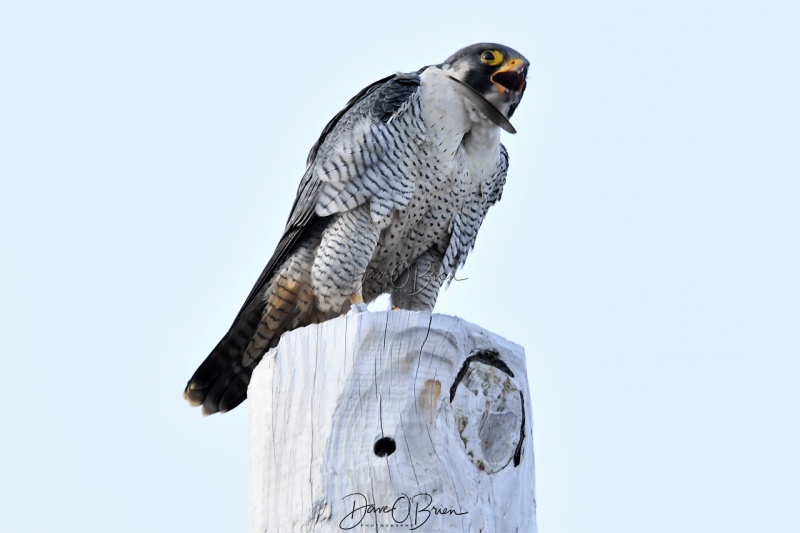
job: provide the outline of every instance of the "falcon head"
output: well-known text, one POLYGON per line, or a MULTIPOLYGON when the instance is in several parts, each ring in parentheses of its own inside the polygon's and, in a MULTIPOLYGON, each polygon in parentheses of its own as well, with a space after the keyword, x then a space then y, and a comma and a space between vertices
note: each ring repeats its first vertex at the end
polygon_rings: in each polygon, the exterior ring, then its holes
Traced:
POLYGON ((526 78, 530 62, 518 52, 504 45, 493 43, 479 43, 461 49, 446 60, 440 67, 445 73, 462 82, 484 97, 508 118, 512 116, 522 97, 526 86, 526 78))

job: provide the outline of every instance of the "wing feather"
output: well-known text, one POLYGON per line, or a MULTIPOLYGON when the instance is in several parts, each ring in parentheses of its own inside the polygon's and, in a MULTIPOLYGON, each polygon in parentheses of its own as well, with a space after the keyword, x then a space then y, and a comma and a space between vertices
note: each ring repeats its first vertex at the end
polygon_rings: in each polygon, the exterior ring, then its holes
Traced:
POLYGON ((455 214, 450 228, 451 236, 442 261, 441 272, 447 277, 448 283, 454 273, 464 265, 468 255, 474 247, 478 231, 490 207, 500 200, 506 179, 509 157, 506 149, 501 143, 500 151, 495 170, 491 178, 481 184, 480 193, 475 195, 471 201, 465 204, 461 211, 455 214))
MULTIPOLYGON (((283 234, 274 253, 251 290, 234 323, 252 307, 260 305, 259 296, 274 274, 293 252, 312 226, 318 231, 318 224, 327 224, 332 215, 351 209, 369 201, 374 218, 386 218, 392 210, 406 206, 412 195, 415 176, 401 174, 390 169, 394 166, 386 162, 403 154, 398 134, 409 126, 394 120, 402 116, 413 99, 418 97, 421 69, 414 73, 392 75, 379 80, 362 89, 347 105, 328 122, 307 157, 307 169, 301 181, 283 234)), ((416 121, 417 130, 421 121, 416 121)))

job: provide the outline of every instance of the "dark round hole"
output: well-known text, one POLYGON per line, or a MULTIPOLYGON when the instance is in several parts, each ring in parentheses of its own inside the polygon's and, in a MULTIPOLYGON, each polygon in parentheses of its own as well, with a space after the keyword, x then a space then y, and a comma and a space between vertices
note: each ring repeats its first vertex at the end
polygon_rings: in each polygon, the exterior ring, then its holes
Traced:
POLYGON ((390 455, 394 453, 396 449, 396 444, 394 440, 390 437, 382 437, 375 442, 374 447, 374 453, 379 457, 385 457, 390 455))

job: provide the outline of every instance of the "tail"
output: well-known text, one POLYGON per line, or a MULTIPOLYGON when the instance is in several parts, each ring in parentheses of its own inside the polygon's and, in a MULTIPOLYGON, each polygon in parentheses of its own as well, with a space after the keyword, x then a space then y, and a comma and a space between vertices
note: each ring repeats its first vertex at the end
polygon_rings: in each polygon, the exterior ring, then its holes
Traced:
MULTIPOLYGON (((243 356, 259 328, 262 318, 263 307, 243 312, 236 320, 229 330, 195 372, 184 389, 184 398, 193 406, 202 405, 203 415, 229 411, 237 406, 245 400, 248 386, 252 372, 261 357, 246 364, 243 356)), ((264 353, 270 348, 265 346, 264 353)))
POLYGON ((277 345, 283 332, 331 318, 317 308, 317 301, 311 283, 311 271, 317 247, 329 219, 314 219, 303 226, 286 232, 272 257, 254 286, 230 329, 192 376, 184 391, 184 397, 192 405, 202 405, 203 415, 229 411, 245 401, 252 372, 267 351, 277 345))
POLYGON ((239 314, 230 329, 192 376, 184 391, 184 397, 192 405, 202 405, 203 415, 229 411, 246 399, 248 386, 252 372, 266 352, 278 344, 281 335, 286 331, 331 318, 317 309, 315 295, 310 284, 310 272, 312 248, 298 251, 266 286, 263 293, 256 291, 248 299, 248 303, 239 314))

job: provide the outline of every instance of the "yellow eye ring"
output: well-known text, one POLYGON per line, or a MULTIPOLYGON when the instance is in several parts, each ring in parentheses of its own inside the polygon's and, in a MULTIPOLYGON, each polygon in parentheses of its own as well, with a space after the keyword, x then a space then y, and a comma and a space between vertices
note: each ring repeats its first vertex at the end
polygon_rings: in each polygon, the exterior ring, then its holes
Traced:
POLYGON ((503 61, 503 54, 496 50, 486 50, 480 55, 481 62, 490 66, 496 66, 500 65, 503 61))

